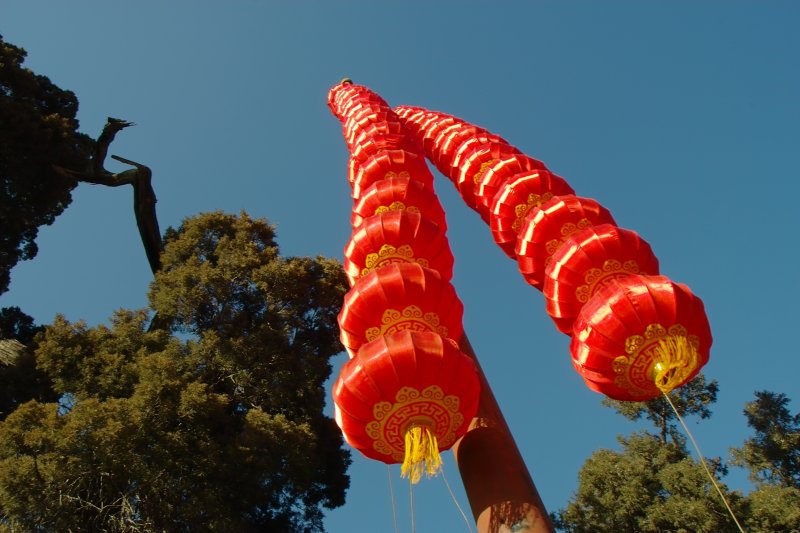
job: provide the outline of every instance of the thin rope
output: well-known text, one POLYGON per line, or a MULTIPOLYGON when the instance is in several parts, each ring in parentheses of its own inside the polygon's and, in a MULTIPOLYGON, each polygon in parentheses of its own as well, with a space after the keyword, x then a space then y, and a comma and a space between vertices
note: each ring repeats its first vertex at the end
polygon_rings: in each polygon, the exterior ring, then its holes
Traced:
POLYGON ((389 464, 387 464, 387 474, 391 501, 391 505, 393 517, 395 533, 399 533, 397 521, 397 516, 393 486, 391 473, 391 469, 389 464))
POLYGON ((413 489, 414 484, 410 476, 409 478, 410 500, 410 507, 411 529, 411 533, 415 533, 414 516, 414 512, 413 489))
POLYGON ((458 510, 461 514, 467 526, 469 532, 472 533, 471 525, 469 519, 460 505, 445 475, 443 464, 440 468, 440 473, 450 495, 458 510))
POLYGON ((730 515, 741 533, 746 533, 736 517, 723 493, 710 469, 709 469, 702 453, 692 434, 667 393, 663 392, 664 395, 690 439, 709 478, 719 494, 730 515))

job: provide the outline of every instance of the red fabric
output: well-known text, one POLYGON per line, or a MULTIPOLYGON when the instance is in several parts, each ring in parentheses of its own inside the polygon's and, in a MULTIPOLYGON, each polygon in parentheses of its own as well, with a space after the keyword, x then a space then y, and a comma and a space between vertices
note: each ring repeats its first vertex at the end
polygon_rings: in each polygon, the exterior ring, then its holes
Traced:
POLYGON ((345 296, 343 307, 338 317, 341 341, 352 358, 361 345, 373 339, 375 335, 385 335, 406 329, 418 331, 428 330, 437 332, 458 342, 463 332, 462 320, 463 305, 456 295, 454 288, 434 270, 415 264, 403 263, 389 265, 371 272, 359 280, 345 296), (389 314, 394 318, 388 319, 389 314))
POLYGON ((552 256, 565 241, 576 232, 593 225, 608 224, 617 225, 608 210, 592 199, 577 197, 572 194, 554 197, 540 206, 532 209, 527 215, 517 239, 515 249, 519 270, 527 282, 539 290, 544 286, 545 270, 552 256))
POLYGON ((444 231, 446 227, 445 213, 438 199, 431 189, 420 182, 413 180, 409 177, 395 177, 377 181, 364 191, 354 205, 351 217, 351 224, 354 229, 358 227, 364 219, 380 212, 391 210, 409 210, 420 213, 424 217, 435 223, 444 231))
POLYGON ((346 119, 343 125, 343 134, 349 150, 353 149, 355 145, 355 141, 363 130, 372 124, 383 122, 395 122, 399 120, 394 113, 390 111, 388 112, 377 110, 366 109, 356 116, 351 116, 346 119))
POLYGON ((361 225, 356 228, 344 250, 344 269, 351 286, 363 275, 370 271, 392 263, 416 263, 437 271, 443 280, 451 281, 453 271, 453 256, 443 230, 435 223, 417 213, 402 211, 389 211, 366 218, 361 225))
POLYGON ((333 389, 336 422, 342 430, 346 441, 368 457, 389 463, 403 462, 405 428, 412 424, 420 424, 430 428, 437 438, 441 451, 450 448, 466 431, 477 410, 481 387, 473 360, 438 335, 428 332, 400 332, 376 340, 362 347, 357 356, 343 366, 333 389), (384 426, 378 429, 376 413, 386 412, 381 403, 402 404, 404 400, 411 400, 404 406, 399 406, 389 412, 384 426), (414 392, 421 393, 427 389, 430 395, 415 397, 414 392), (436 397, 435 392, 439 392, 447 399, 436 397))
POLYGON ((516 148, 505 143, 490 142, 476 146, 464 156, 460 165, 454 182, 462 198, 468 206, 478 211, 484 219, 488 221, 488 207, 481 213, 480 209, 483 205, 483 199, 475 198, 478 187, 488 168, 499 161, 514 156, 523 156, 516 148))
POLYGON ((467 138, 463 138, 453 154, 451 167, 448 176, 455 184, 458 179, 459 169, 466 158, 472 151, 482 145, 493 143, 505 144, 512 150, 517 150, 500 136, 488 132, 482 131, 467 138))
POLYGON ((455 122, 439 131, 430 146, 430 152, 426 152, 426 156, 432 161, 437 169, 446 177, 452 181, 454 173, 453 168, 453 163, 456 152, 463 142, 479 134, 485 133, 484 129, 469 125, 459 122, 455 122))
POLYGON ((642 401, 660 396, 661 391, 646 379, 653 372, 652 348, 658 344, 659 336, 654 334, 653 324, 658 324, 668 331, 676 326, 685 328, 686 334, 697 341, 698 364, 696 369, 683 380, 679 386, 693 378, 708 361, 712 339, 710 328, 702 300, 694 295, 686 285, 675 283, 663 276, 643 276, 633 275, 611 282, 600 290, 582 309, 575 322, 570 350, 575 368, 591 389, 619 400, 642 401), (634 336, 639 336, 645 341, 633 363, 623 364, 627 355, 625 343, 634 336))
POLYGON ((518 235, 522 228, 526 216, 529 211, 556 196, 574 194, 573 189, 561 178, 545 170, 535 170, 527 173, 518 174, 511 180, 506 181, 495 195, 491 206, 489 218, 490 228, 495 241, 510 258, 516 259, 515 248, 518 235))
POLYGON ((378 180, 394 177, 409 177, 413 180, 418 181, 428 188, 433 189, 433 176, 427 166, 423 156, 408 150, 386 150, 365 160, 358 168, 352 184, 353 190, 352 195, 354 199, 358 199, 365 190, 378 180))
POLYGON ((517 175, 539 169, 547 170, 544 163, 520 153, 513 153, 505 157, 500 158, 488 167, 477 184, 475 190, 476 206, 477 210, 485 222, 489 223, 489 216, 494 197, 505 183, 515 178, 517 175))
POLYGON ((356 99, 368 99, 380 105, 386 105, 386 102, 379 96, 366 87, 349 83, 340 83, 330 89, 328 96, 328 106, 337 118, 342 119, 344 106, 351 100, 356 99))
POLYGON ((352 116, 365 109, 381 110, 387 112, 389 107, 383 99, 373 94, 368 94, 349 99, 342 105, 340 110, 342 117, 347 117, 352 116))
POLYGON ((546 299, 546 309, 560 331, 571 335, 573 323, 583 306, 604 286, 614 280, 634 274, 658 275, 658 261, 647 242, 640 238, 637 233, 608 224, 586 227, 575 233, 554 253, 551 261, 546 269, 543 293, 546 299))

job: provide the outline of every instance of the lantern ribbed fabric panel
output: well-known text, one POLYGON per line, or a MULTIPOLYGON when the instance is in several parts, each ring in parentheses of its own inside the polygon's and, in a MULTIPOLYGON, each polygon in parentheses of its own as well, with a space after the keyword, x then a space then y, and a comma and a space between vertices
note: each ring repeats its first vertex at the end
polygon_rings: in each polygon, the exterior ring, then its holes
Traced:
POLYGON ((691 380, 708 360, 712 337, 702 301, 685 286, 660 275, 658 261, 648 244, 633 231, 618 228, 609 211, 592 199, 578 197, 565 180, 549 171, 543 163, 524 154, 501 137, 452 116, 418 107, 403 106, 393 109, 403 125, 409 129, 437 169, 452 181, 463 199, 489 226, 494 240, 509 257, 516 260, 524 280, 544 293, 547 311, 560 331, 572 336, 570 349, 574 366, 590 388, 615 399, 640 401, 653 398, 691 380))
POLYGON ((433 191, 433 178, 418 143, 384 100, 365 87, 343 82, 329 90, 328 106, 341 122, 349 153, 348 176, 354 201, 351 222, 354 231, 344 250, 344 267, 352 289, 346 294, 339 320, 341 339, 351 359, 342 368, 333 388, 335 418, 347 442, 368 457, 388 463, 403 463, 403 473, 416 483, 423 473, 434 474, 442 463, 438 451, 449 449, 464 432, 477 411, 480 389, 474 361, 457 347, 463 333, 463 307, 452 285, 453 257, 447 240, 444 211, 433 191))

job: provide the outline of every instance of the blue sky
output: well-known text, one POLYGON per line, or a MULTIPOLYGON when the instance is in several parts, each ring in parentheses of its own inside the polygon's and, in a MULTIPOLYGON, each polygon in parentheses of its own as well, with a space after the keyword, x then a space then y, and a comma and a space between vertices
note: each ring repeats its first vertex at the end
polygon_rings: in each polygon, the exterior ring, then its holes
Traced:
MULTIPOLYGON (((720 383, 720 394, 711 419, 691 426, 707 456, 725 456, 749 435, 741 408, 762 388, 794 396, 793 410, 798 410, 797 303, 800 299, 797 206, 800 183, 795 157, 800 147, 800 70, 798 66, 800 6, 790 1, 420 2, 307 1, 161 2, 3 0, 0 6, 0 34, 29 51, 28 66, 79 95, 81 130, 95 137, 110 114, 139 124, 119 135, 110 152, 151 166, 162 229, 198 212, 218 209, 264 217, 276 224, 283 254, 341 256, 349 234, 350 192, 345 178, 347 153, 339 125, 324 103, 329 87, 346 75, 374 89, 393 105, 419 105, 455 115, 494 131, 568 180, 579 195, 593 197, 610 209, 620 226, 635 230, 651 244, 666 276, 686 284, 705 301, 715 340, 706 374, 720 383)), ((616 437, 639 427, 600 405, 601 397, 586 388, 570 364, 567 337, 557 332, 545 313, 542 295, 525 284, 511 261, 495 246, 481 218, 463 205, 449 182, 437 175, 437 190, 448 214, 448 234, 456 260, 454 284, 465 305, 465 327, 549 511, 564 506, 575 487, 579 467, 596 448, 616 448, 616 437)), ((151 276, 134 223, 131 190, 80 185, 68 210, 39 235, 39 257, 13 270, 11 291, 0 298, 0 306, 18 305, 44 324, 58 312, 94 324, 105 322, 116 308, 143 308, 151 276)), ((393 531, 386 467, 355 454, 347 505, 328 514, 326 525, 332 532, 393 531)), ((415 486, 414 511, 417 532, 467 529, 440 479, 415 486)), ((408 530, 408 490, 392 470, 401 530, 408 530)), ((450 454, 445 454, 445 471, 463 506, 467 504, 450 454)), ((725 481, 744 492, 750 489, 744 473, 734 469, 725 481)))

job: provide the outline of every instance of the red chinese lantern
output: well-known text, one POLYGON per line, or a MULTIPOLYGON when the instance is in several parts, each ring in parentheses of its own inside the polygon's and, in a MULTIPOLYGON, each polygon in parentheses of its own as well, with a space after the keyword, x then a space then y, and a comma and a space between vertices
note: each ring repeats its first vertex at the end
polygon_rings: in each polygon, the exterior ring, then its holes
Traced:
POLYGON ((328 106, 337 118, 342 119, 348 109, 348 104, 353 105, 358 102, 368 102, 380 105, 386 105, 386 103, 380 96, 363 86, 351 84, 339 84, 331 89, 328 94, 328 106))
POLYGON ((451 284, 443 279, 437 271, 416 264, 400 263, 385 266, 362 277, 345 296, 343 307, 339 315, 340 339, 351 357, 356 353, 360 346, 381 336, 405 330, 418 331, 432 331, 458 342, 463 334, 462 320, 463 306, 451 284))
POLYGON ((445 212, 432 190, 419 181, 415 181, 407 176, 390 178, 377 181, 364 191, 354 205, 351 217, 351 224, 354 229, 360 225, 365 218, 390 211, 407 211, 417 213, 438 225, 442 231, 446 230, 445 212))
POLYGON ((582 308, 600 289, 614 280, 634 274, 658 275, 658 262, 649 245, 634 232, 608 224, 597 226, 590 226, 572 235, 555 253, 545 272, 544 295, 546 299, 546 309, 560 331, 571 335, 573 323, 582 308))
POLYGON ((544 284, 545 270, 553 255, 566 240, 576 232, 591 226, 603 224, 617 225, 609 211, 593 199, 576 197, 572 194, 554 197, 529 212, 518 235, 515 251, 520 272, 528 283, 541 290, 544 284))
POLYGON ((361 277, 374 270, 393 263, 415 263, 432 269, 438 272, 443 280, 448 281, 452 278, 453 258, 446 236, 438 225, 416 213, 405 211, 390 211, 366 218, 361 225, 356 228, 344 250, 344 268, 351 286, 361 277))
POLYGON ((442 463, 438 451, 450 448, 466 431, 477 410, 480 388, 477 372, 473 361, 436 333, 403 331, 379 338, 363 346, 355 357, 344 365, 333 388, 336 420, 347 442, 367 457, 388 463, 402 463, 402 475, 410 475, 412 483, 417 483, 423 472, 434 475, 442 463))
POLYGON ((352 151, 355 145, 355 141, 363 130, 373 124, 384 122, 394 122, 398 120, 392 111, 374 111, 366 108, 358 117, 350 117, 346 119, 343 128, 344 137, 349 149, 352 151))
POLYGON ((514 153, 506 157, 499 157, 489 165, 476 185, 475 191, 476 207, 483 220, 488 223, 490 210, 495 196, 503 185, 514 178, 519 174, 528 173, 537 169, 546 170, 544 163, 520 153, 514 153))
MULTIPOLYGON (((401 149, 413 151, 417 148, 415 142, 407 135, 399 133, 387 133, 378 131, 373 127, 363 131, 356 140, 351 155, 351 159, 360 163, 384 150, 396 150, 401 149)), ((383 123, 386 124, 395 124, 399 126, 399 123, 383 123)))
POLYGON ((491 232, 495 241, 509 257, 516 259, 515 251, 516 241, 526 216, 530 210, 548 201, 555 196, 565 195, 574 193, 573 189, 561 178, 545 170, 539 169, 527 173, 519 174, 513 179, 506 182, 495 195, 491 206, 489 218, 491 232))
MULTIPOLYGON (((476 198, 476 191, 480 182, 489 168, 500 160, 505 159, 520 153, 517 149, 505 143, 490 142, 476 146, 464 156, 456 174, 454 182, 462 198, 467 205, 480 212, 479 205, 483 203, 476 198)), ((485 219, 488 219, 488 209, 484 209, 485 219)))
POLYGON ((386 111, 390 109, 386 103, 382 98, 369 95, 348 99, 341 107, 341 116, 346 117, 354 115, 365 109, 380 109, 386 111))
POLYGON ((408 177, 413 180, 421 182, 425 187, 433 189, 433 177, 422 156, 407 150, 384 150, 374 156, 370 157, 361 164, 356 172, 352 185, 353 189, 352 195, 354 199, 360 198, 362 192, 377 181, 395 177, 408 177))
POLYGON ((612 281, 598 292, 582 309, 574 324, 571 351, 574 366, 591 389, 618 400, 643 401, 651 399, 682 385, 691 380, 708 361, 712 337, 702 301, 684 285, 672 282, 667 277, 631 275, 612 281))

